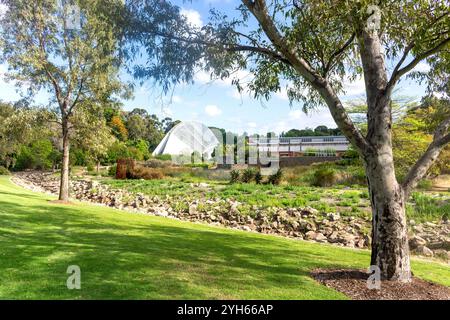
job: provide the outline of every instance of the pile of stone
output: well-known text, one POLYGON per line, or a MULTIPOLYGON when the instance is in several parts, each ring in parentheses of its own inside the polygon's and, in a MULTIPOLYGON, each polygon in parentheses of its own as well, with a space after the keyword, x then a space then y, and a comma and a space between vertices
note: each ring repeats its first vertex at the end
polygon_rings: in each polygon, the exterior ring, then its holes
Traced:
MULTIPOLYGON (((241 204, 231 199, 199 199, 189 202, 183 199, 176 199, 169 196, 162 197, 145 195, 141 193, 131 193, 125 190, 117 190, 93 180, 79 179, 71 181, 71 196, 82 201, 87 201, 119 209, 195 222, 203 222, 215 225, 220 225, 236 229, 277 235, 354 248, 368 248, 370 244, 370 219, 358 217, 342 216, 338 213, 325 213, 309 207, 299 208, 270 208, 253 206, 251 215, 240 213, 241 204)), ((412 252, 429 257, 435 256, 450 261, 450 221, 442 221, 438 223, 427 222, 422 224, 417 224, 410 220, 411 231, 410 238, 410 245, 412 252)), ((29 171, 15 174, 14 181, 18 184, 36 191, 57 194, 59 187, 59 179, 50 173, 29 171)), ((206 183, 192 184, 192 188, 208 188, 206 183)))

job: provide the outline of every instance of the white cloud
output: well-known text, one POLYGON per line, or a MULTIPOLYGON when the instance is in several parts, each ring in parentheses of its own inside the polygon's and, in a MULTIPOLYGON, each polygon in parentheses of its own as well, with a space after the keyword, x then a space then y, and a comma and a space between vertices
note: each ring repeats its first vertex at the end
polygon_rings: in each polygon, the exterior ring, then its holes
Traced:
POLYGON ((165 106, 162 110, 162 112, 161 112, 164 117, 173 117, 173 112, 170 108, 166 107, 165 106))
POLYGON ((176 95, 175 94, 172 98, 172 102, 177 103, 181 103, 183 101, 181 97, 176 95))
POLYGON ((288 114, 291 119, 300 119, 304 113, 300 110, 293 110, 288 113, 290 114, 288 114))
POLYGON ((181 9, 180 13, 184 16, 185 16, 189 23, 194 26, 199 28, 203 26, 203 22, 201 18, 201 16, 199 12, 193 9, 181 9))
POLYGON ((222 111, 220 108, 215 105, 207 105, 204 110, 207 115, 211 117, 214 117, 219 115, 223 112, 222 111))
POLYGON ((247 125, 249 128, 256 128, 257 126, 258 125, 254 122, 248 122, 247 125))
POLYGON ((360 95, 365 93, 365 86, 364 79, 361 77, 353 81, 351 81, 348 79, 344 81, 344 87, 345 95, 347 96, 351 96, 360 95))

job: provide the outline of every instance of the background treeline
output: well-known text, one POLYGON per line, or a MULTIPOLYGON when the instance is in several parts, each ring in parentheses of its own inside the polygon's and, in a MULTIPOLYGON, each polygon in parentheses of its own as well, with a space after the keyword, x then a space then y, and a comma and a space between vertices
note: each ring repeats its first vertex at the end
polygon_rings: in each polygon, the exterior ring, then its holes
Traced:
MULTIPOLYGON (((118 158, 133 158, 137 160, 148 160, 151 156, 151 152, 157 145, 163 137, 178 121, 174 121, 170 118, 159 119, 156 115, 150 114, 144 109, 135 109, 131 111, 123 111, 120 106, 107 106, 99 109, 98 113, 92 112, 92 108, 87 112, 80 111, 75 115, 76 119, 73 124, 70 160, 70 165, 93 167, 99 165, 105 165, 114 164, 118 158)), ((43 108, 24 105, 20 102, 16 103, 0 102, 0 166, 10 170, 39 169, 56 169, 60 167, 62 145, 58 127, 57 115, 43 108)))

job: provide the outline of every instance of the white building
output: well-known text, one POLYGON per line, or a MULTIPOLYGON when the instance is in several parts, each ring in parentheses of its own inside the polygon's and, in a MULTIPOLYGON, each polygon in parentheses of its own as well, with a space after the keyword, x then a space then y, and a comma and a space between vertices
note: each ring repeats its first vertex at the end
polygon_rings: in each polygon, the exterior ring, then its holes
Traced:
POLYGON ((280 137, 270 138, 262 137, 258 138, 252 137, 249 138, 249 145, 257 148, 261 152, 269 152, 279 154, 280 157, 290 157, 307 155, 313 153, 317 156, 340 156, 349 148, 350 144, 348 140, 343 136, 309 136, 305 137, 280 137))
POLYGON ((190 155, 195 152, 207 158, 209 158, 217 145, 220 143, 214 134, 208 127, 201 123, 193 121, 186 121, 178 124, 171 129, 151 154, 156 155, 168 154, 173 156, 184 155, 190 155))

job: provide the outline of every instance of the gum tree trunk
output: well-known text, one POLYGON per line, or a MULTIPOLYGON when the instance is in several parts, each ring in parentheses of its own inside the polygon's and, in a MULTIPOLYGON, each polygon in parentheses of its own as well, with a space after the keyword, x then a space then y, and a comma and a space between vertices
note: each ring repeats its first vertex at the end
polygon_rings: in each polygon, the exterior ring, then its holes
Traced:
POLYGON ((411 281, 411 275, 405 209, 405 193, 403 188, 396 180, 392 146, 392 126, 391 93, 388 89, 388 79, 384 55, 381 49, 381 41, 376 32, 369 32, 361 29, 358 39, 364 73, 368 110, 367 114, 368 128, 366 138, 369 146, 361 151, 365 163, 372 209, 372 247, 371 264, 379 267, 382 279, 406 282, 411 281))
POLYGON ((372 155, 367 158, 366 169, 369 186, 369 192, 372 209, 372 240, 371 265, 379 266, 382 280, 397 280, 403 282, 409 282, 411 278, 409 253, 405 209, 405 198, 403 189, 397 182, 394 170, 392 157, 384 155, 372 155))
POLYGON ((64 201, 69 201, 69 153, 70 149, 69 134, 69 126, 67 118, 63 117, 62 123, 63 141, 63 152, 61 170, 60 190, 59 195, 59 200, 64 201))

